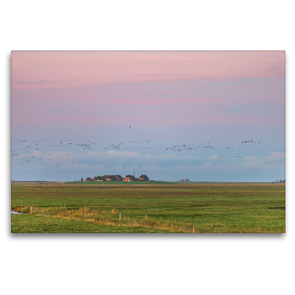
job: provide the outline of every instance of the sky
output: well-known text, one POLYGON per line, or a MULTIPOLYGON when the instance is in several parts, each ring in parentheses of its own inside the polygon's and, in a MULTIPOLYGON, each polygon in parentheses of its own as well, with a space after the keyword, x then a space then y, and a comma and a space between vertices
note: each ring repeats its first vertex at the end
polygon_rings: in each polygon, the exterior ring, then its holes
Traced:
POLYGON ((285 179, 285 51, 11 51, 11 130, 12 180, 31 180, 66 181, 108 174, 119 174, 123 176, 135 173, 136 178, 145 173, 152 180, 176 181, 187 178, 191 181, 244 181, 265 182, 285 179))

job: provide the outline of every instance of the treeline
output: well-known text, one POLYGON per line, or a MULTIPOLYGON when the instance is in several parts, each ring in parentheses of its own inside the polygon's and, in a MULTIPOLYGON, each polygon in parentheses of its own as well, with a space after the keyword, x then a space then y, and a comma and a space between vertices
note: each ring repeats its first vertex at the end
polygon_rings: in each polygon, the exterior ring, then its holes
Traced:
MULTIPOLYGON (((149 181, 149 178, 145 175, 142 174, 139 178, 137 178, 133 175, 128 174, 128 175, 124 176, 126 177, 124 178, 120 175, 110 175, 96 176, 92 178, 90 177, 86 178, 85 182, 86 181, 149 181)), ((83 179, 80 180, 83 181, 83 179)))

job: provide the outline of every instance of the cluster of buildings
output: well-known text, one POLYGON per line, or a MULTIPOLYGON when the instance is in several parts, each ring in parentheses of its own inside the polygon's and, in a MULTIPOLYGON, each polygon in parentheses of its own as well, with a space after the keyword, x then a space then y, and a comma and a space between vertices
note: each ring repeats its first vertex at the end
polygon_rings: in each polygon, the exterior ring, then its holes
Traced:
MULTIPOLYGON (((126 182, 133 181, 149 181, 149 178, 145 175, 142 174, 139 178, 135 178, 135 176, 129 174, 124 177, 126 178, 124 178, 120 175, 109 175, 97 176, 93 178, 89 177, 85 179, 87 180, 84 181, 128 181, 126 182)), ((81 178, 81 181, 83 181, 83 178, 81 178)))

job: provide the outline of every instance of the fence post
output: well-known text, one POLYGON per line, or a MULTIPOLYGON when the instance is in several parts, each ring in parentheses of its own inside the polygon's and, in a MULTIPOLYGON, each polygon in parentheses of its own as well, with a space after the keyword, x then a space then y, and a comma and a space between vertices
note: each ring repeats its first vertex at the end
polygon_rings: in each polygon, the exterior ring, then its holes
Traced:
POLYGON ((163 219, 161 215, 161 217, 161 222, 163 219))
POLYGON ((145 215, 145 220, 147 220, 147 215, 145 215))
POLYGON ((30 206, 30 213, 31 215, 33 211, 33 207, 31 206, 30 206))
POLYGON ((119 219, 121 222, 121 213, 119 213, 119 219))
POLYGON ((193 227, 193 234, 195 231, 195 227, 193 227))

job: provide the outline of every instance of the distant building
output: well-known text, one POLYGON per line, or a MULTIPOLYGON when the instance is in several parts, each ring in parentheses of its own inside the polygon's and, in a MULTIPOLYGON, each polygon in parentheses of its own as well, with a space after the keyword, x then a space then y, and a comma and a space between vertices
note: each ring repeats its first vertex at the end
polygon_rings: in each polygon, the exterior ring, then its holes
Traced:
POLYGON ((118 181, 122 181, 123 179, 124 178, 120 175, 115 175, 117 180, 118 181))
POLYGON ((103 181, 106 179, 102 176, 97 176, 93 178, 93 181, 103 181))
POLYGON ((81 178, 81 182, 83 182, 83 178, 81 178))
POLYGON ((189 182, 189 179, 182 179, 179 181, 184 182, 189 182))
MULTIPOLYGON (((142 175, 138 178, 134 178, 136 177, 133 175, 128 174, 123 180, 123 177, 120 175, 111 175, 95 176, 93 179, 89 177, 86 178, 85 181, 149 181, 149 177, 148 179, 147 175, 142 175)), ((83 181, 83 178, 81 178, 81 181, 83 181)))
POLYGON ((138 179, 138 180, 143 181, 149 181, 149 178, 145 175, 141 175, 138 179))
POLYGON ((103 178, 107 181, 122 181, 123 177, 122 179, 122 176, 118 175, 104 175, 103 178))
POLYGON ((126 175, 126 177, 122 180, 125 181, 135 181, 136 180, 134 176, 132 175, 126 175))

